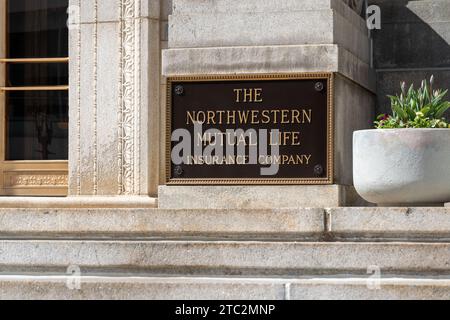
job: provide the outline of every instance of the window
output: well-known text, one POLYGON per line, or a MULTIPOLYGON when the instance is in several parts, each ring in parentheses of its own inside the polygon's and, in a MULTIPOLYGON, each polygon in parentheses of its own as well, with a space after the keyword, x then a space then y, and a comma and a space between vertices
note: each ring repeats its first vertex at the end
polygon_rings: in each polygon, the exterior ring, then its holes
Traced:
POLYGON ((3 77, 1 86, 3 134, 0 154, 3 161, 1 167, 3 194, 22 195, 64 195, 67 191, 68 125, 68 43, 67 13, 68 0, 4 0, 5 31, 1 62, 3 77))

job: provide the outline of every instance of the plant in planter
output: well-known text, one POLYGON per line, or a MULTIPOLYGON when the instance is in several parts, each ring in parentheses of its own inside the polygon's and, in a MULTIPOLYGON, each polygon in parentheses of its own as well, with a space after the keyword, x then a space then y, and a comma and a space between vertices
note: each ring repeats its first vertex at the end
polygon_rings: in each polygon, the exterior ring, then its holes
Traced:
POLYGON ((355 131, 353 144, 354 160, 354 182, 357 192, 367 201, 381 205, 419 205, 440 204, 450 201, 450 126, 443 116, 450 107, 450 102, 444 100, 448 90, 433 90, 433 76, 429 83, 424 79, 420 88, 416 90, 413 85, 406 91, 406 83, 401 83, 402 93, 398 96, 390 96, 391 101, 392 115, 380 115, 375 123, 376 130, 355 131))

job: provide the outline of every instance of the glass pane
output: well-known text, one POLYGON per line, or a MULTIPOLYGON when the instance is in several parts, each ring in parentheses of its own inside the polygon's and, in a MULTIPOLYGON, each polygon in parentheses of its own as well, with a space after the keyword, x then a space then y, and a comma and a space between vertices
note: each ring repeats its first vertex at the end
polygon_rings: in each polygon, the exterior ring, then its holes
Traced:
POLYGON ((7 160, 68 160, 68 92, 64 91, 33 91, 23 92, 8 92, 7 99, 8 104, 7 111, 7 160))
POLYGON ((68 57, 68 43, 67 14, 68 0, 10 0, 8 3, 8 58, 33 58, 56 57, 68 57))
POLYGON ((68 63, 31 63, 29 64, 8 64, 7 72, 8 76, 7 77, 8 81, 7 86, 43 86, 64 85, 68 85, 68 63))

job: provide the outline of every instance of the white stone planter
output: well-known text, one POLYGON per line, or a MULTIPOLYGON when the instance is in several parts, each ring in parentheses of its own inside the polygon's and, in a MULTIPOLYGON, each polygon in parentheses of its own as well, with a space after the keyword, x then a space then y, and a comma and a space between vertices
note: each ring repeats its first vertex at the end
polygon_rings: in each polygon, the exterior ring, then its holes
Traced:
POLYGON ((366 130, 354 132, 353 150, 354 172, 354 182, 357 192, 367 201, 381 205, 404 205, 441 204, 450 201, 450 129, 394 129, 390 130, 366 130))

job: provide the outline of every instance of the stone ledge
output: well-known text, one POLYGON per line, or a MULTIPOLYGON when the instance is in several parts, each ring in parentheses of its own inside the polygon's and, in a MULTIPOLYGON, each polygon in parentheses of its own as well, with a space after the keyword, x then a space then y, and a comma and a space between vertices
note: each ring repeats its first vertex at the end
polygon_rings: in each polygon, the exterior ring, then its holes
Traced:
POLYGON ((340 299, 344 300, 353 299, 441 299, 446 300, 450 299, 450 280, 444 279, 400 278, 388 279, 381 279, 379 283, 380 289, 370 291, 368 279, 358 278, 327 278, 305 279, 282 279, 270 278, 266 279, 228 278, 204 278, 122 277, 81 277, 80 290, 70 290, 67 284, 73 284, 73 278, 60 277, 28 276, 0 276, 0 299, 49 300, 72 299, 79 300, 90 299, 173 300, 283 300, 340 299))
POLYGON ((44 208, 153 208, 157 206, 157 200, 158 199, 144 196, 110 196, 82 196, 74 197, 0 197, 0 210, 3 208, 27 208, 31 209, 44 208))
POLYGON ((323 215, 323 209, 306 209, 240 210, 167 210, 145 209, 0 209, 0 238, 7 239, 31 238, 35 239, 44 238, 59 239, 63 238, 84 239, 115 239, 126 238, 130 239, 157 238, 237 238, 241 239, 264 238, 304 239, 309 238, 318 239, 322 234, 324 228, 323 215))
POLYGON ((375 74, 368 65, 346 50, 336 45, 294 45, 290 46, 265 46, 243 47, 208 48, 176 49, 163 50, 162 65, 164 76, 224 74, 257 74, 323 72, 338 72, 372 92, 375 92, 375 74))
POLYGON ((429 299, 434 300, 448 300, 450 297, 450 279, 444 279, 399 278, 387 279, 381 278, 379 282, 374 282, 373 278, 367 279, 361 279, 355 278, 351 279, 345 278, 332 279, 317 279, 300 281, 292 283, 290 289, 290 296, 292 300, 308 300, 312 299, 333 300, 425 300, 429 299))
POLYGON ((415 274, 444 276, 450 274, 450 243, 342 243, 242 241, 67 241, 59 240, 23 241, 0 241, 0 273, 8 274, 35 273, 65 273, 68 267, 72 265, 79 266, 85 275, 95 275, 106 272, 116 274, 174 275, 221 276, 219 275, 278 276, 356 274, 365 275, 370 267, 377 266, 384 275, 415 274))
POLYGON ((283 282, 276 280, 272 281, 261 279, 197 278, 132 277, 82 277, 80 290, 70 290, 66 283, 73 283, 73 278, 61 277, 15 276, 0 276, 0 299, 43 299, 47 300, 58 299, 100 299, 163 300, 190 300, 194 299, 207 300, 248 300, 252 299, 259 300, 267 299, 274 300, 284 300, 284 289, 283 282))
POLYGON ((246 186, 160 186, 158 202, 159 208, 164 209, 256 209, 322 207, 324 206, 337 207, 348 204, 354 193, 354 188, 340 185, 303 185, 255 186, 249 185, 246 186))
POLYGON ((345 239, 381 238, 386 240, 390 238, 395 239, 419 239, 433 241, 438 241, 450 240, 450 209, 441 208, 377 208, 335 208, 327 210, 329 216, 331 228, 331 237, 336 240, 345 239))
POLYGON ((0 239, 6 239, 130 239, 134 240, 151 239, 207 239, 218 240, 222 239, 249 240, 328 241, 399 241, 446 242, 450 241, 450 208, 358 208, 328 208, 256 209, 224 209, 220 210, 206 209, 125 209, 84 209, 80 208, 52 209, 23 208, 19 209, 0 209, 0 239))
MULTIPOLYGON (((308 10, 330 9, 332 4, 337 0, 285 0, 281 2, 278 0, 248 0, 244 1, 238 0, 173 0, 173 14, 184 13, 209 13, 213 11, 219 13, 252 13, 257 12, 261 13, 268 12, 286 12, 308 10)), ((342 2, 342 0, 338 0, 337 1, 342 2)))

